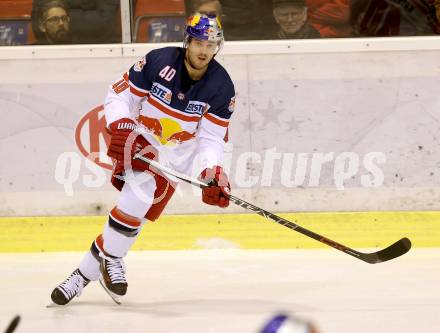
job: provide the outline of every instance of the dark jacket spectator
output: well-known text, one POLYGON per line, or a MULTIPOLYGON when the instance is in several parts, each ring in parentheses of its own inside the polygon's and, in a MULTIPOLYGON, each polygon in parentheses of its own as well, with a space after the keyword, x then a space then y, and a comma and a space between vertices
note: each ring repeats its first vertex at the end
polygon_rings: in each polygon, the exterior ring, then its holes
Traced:
MULTIPOLYGON (((407 0, 406 6, 404 2, 399 2, 401 9, 402 21, 400 29, 400 35, 427 35, 438 34, 438 21, 436 14, 435 0, 407 0), (405 27, 410 27, 406 32, 405 27)), ((395 2, 396 0, 391 1, 395 2)))
POLYGON ((365 0, 352 0, 351 22, 355 35, 360 36, 402 36, 431 35, 437 33, 437 24, 438 20, 435 17, 435 8, 432 2, 428 0, 365 0))
POLYGON ((319 31, 315 29, 311 24, 306 23, 301 29, 296 32, 292 34, 289 34, 281 30, 276 31, 276 35, 275 33, 271 39, 308 39, 321 38, 319 31))
MULTIPOLYGON (((121 43, 121 32, 119 14, 119 0, 65 0, 69 10, 71 35, 76 43, 121 43)), ((34 19, 38 14, 42 7, 49 0, 34 0, 32 14, 32 25, 34 33, 38 39, 39 32, 38 25, 38 20, 34 19)))
POLYGON ((272 14, 271 2, 267 0, 221 0, 221 3, 223 10, 222 22, 225 35, 225 40, 253 40, 264 39, 273 28, 275 24, 272 14))
POLYGON ((271 35, 271 39, 296 39, 319 38, 321 37, 319 31, 309 24, 307 16, 308 10, 305 0, 272 0, 273 8, 273 16, 278 25, 271 35))
POLYGON ((321 37, 333 38, 342 37, 352 37, 352 29, 350 23, 350 0, 306 0, 306 4, 308 9, 308 22, 320 32, 321 37))
POLYGON ((68 14, 68 10, 66 4, 61 0, 51 0, 41 7, 37 18, 38 26, 38 32, 39 32, 37 40, 35 44, 39 45, 62 44, 67 44, 71 43, 70 28, 70 18, 68 14))
POLYGON ((400 18, 400 13, 399 9, 383 0, 352 0, 351 22, 355 36, 396 36, 399 34, 400 18))

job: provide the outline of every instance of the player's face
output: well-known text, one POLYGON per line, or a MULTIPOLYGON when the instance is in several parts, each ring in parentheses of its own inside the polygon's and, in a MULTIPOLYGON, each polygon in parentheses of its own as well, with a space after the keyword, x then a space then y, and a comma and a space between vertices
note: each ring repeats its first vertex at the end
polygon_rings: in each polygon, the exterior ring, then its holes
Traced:
POLYGON ((46 18, 40 27, 41 31, 45 33, 49 41, 56 43, 60 43, 65 42, 68 38, 69 25, 70 19, 66 12, 63 8, 55 7, 48 10, 46 18))
POLYGON ((194 69, 199 70, 206 68, 214 56, 217 51, 218 46, 217 42, 195 39, 197 38, 192 38, 187 48, 186 55, 186 60, 194 69))
POLYGON ((293 34, 299 31, 304 25, 306 21, 307 17, 307 8, 300 6, 285 6, 274 9, 274 15, 275 19, 280 26, 283 31, 287 34, 293 34))

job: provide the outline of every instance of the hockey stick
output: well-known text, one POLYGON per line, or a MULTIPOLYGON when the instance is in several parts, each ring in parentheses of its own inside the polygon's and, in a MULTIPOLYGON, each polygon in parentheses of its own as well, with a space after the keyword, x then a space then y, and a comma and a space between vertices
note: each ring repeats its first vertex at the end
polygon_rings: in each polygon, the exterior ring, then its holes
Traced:
MULTIPOLYGON (((292 222, 278 216, 272 213, 254 205, 232 195, 229 195, 229 200, 239 206, 250 210, 262 216, 272 220, 286 227, 309 237, 361 260, 368 263, 373 264, 384 262, 398 257, 408 252, 411 247, 411 242, 407 237, 403 238, 386 248, 376 252, 370 253, 365 253, 359 252, 302 227, 292 222)), ((141 160, 145 162, 162 173, 162 174, 166 174, 203 189, 204 188, 208 187, 208 185, 198 180, 177 172, 143 156, 139 155, 135 155, 135 159, 141 160)))
POLYGON ((16 315, 11 322, 7 328, 5 332, 6 333, 13 333, 17 327, 19 323, 21 318, 20 315, 16 315))

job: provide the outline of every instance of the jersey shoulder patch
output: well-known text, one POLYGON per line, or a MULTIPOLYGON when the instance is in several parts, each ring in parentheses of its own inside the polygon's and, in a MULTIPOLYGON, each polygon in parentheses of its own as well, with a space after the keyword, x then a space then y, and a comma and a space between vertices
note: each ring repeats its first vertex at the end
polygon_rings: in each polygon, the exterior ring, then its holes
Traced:
POLYGON ((142 57, 138 62, 137 61, 133 67, 133 70, 137 72, 141 72, 144 67, 146 64, 146 56, 142 57))

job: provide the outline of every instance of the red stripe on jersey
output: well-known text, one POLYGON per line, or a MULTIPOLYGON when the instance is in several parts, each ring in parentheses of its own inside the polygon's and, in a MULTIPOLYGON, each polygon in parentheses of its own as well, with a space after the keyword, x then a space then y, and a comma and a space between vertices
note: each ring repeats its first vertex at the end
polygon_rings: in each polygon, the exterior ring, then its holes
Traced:
POLYGON ((115 207, 111 210, 110 215, 118 222, 120 222, 129 226, 137 228, 141 225, 141 221, 138 218, 132 217, 124 213, 116 207, 115 207))
POLYGON ((219 119, 215 117, 214 117, 208 113, 207 113, 203 116, 207 119, 217 125, 224 127, 228 127, 229 123, 228 121, 224 121, 219 119))
POLYGON ((148 103, 149 103, 164 113, 178 119, 190 122, 198 122, 201 118, 197 116, 189 116, 181 114, 166 107, 149 96, 148 99, 148 103))
POLYGON ((148 95, 149 94, 136 90, 131 84, 130 87, 130 92, 135 95, 139 97, 144 97, 148 95))

